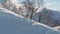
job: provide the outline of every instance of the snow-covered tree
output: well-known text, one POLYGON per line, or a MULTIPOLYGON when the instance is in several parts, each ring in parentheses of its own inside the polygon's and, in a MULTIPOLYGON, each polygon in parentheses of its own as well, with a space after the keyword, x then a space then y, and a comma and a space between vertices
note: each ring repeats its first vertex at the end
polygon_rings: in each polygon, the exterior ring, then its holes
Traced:
POLYGON ((19 2, 16 0, 5 0, 3 1, 5 2, 1 3, 2 7, 14 12, 20 15, 22 15, 28 18, 32 19, 33 16, 40 7, 42 6, 43 0, 23 0, 22 2, 19 0, 19 2))
POLYGON ((32 19, 34 13, 35 15, 36 12, 42 5, 43 0, 26 0, 25 2, 21 2, 23 3, 25 8, 28 10, 26 16, 27 17, 31 19, 32 19))

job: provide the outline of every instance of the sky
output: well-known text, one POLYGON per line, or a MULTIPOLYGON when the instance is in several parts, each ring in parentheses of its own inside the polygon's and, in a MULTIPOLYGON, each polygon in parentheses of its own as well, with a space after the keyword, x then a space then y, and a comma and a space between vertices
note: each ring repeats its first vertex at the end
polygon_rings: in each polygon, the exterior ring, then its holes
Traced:
MULTIPOLYGON (((60 10, 60 0, 45 0, 45 7, 49 9, 56 10, 60 10)), ((0 2, 3 1, 5 0, 0 0, 0 2)), ((12 0, 14 1, 16 0, 12 0)))
MULTIPOLYGON (((49 9, 56 10, 60 10, 60 0, 46 0, 45 3, 45 7, 49 9)), ((20 1, 21 1, 22 0, 20 0, 20 1)))
POLYGON ((60 0, 47 0, 45 1, 46 5, 45 3, 46 8, 54 10, 60 10, 60 0))

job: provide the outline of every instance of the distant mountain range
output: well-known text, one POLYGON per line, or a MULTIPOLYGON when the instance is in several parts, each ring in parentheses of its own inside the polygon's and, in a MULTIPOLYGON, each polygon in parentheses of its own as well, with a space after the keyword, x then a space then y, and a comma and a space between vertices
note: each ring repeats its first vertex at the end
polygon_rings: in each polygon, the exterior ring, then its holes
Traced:
POLYGON ((39 22, 39 18, 40 19, 40 22, 50 26, 56 26, 60 25, 60 11, 56 11, 44 8, 43 10, 38 13, 35 14, 33 18, 35 20, 39 22), (41 17, 39 17, 39 16, 40 16, 41 17))

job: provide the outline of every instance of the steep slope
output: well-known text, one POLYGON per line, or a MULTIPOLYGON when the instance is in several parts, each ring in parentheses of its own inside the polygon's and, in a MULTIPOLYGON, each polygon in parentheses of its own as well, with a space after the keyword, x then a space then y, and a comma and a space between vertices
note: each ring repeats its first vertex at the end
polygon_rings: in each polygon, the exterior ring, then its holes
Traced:
POLYGON ((59 31, 56 30, 46 25, 38 23, 31 23, 33 22, 29 19, 24 18, 20 17, 18 17, 7 10, 5 9, 0 9, 0 34, 60 34, 59 31), (5 12, 5 10, 6 10, 6 11, 5 12))

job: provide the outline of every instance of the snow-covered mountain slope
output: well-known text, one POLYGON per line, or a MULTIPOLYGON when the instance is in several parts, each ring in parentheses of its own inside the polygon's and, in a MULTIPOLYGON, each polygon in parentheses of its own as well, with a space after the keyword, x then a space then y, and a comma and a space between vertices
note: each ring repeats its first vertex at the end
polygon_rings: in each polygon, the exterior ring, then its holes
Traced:
POLYGON ((3 9, 0 8, 0 34, 60 34, 59 31, 55 30, 52 28, 46 25, 39 23, 31 23, 33 22, 29 19, 24 18, 20 17, 15 16, 17 15, 12 14, 12 12, 7 11, 9 10, 3 9))
POLYGON ((3 10, 1 12, 12 14, 18 17, 24 18, 24 17, 15 13, 14 12, 4 8, 0 7, 0 10, 3 10))
POLYGON ((50 10, 45 8, 40 12, 38 13, 33 16, 33 20, 38 21, 39 21, 40 18, 40 22, 47 25, 52 26, 56 26, 60 25, 60 12, 58 11, 50 10), (40 17, 39 18, 39 16, 40 16, 40 17))

